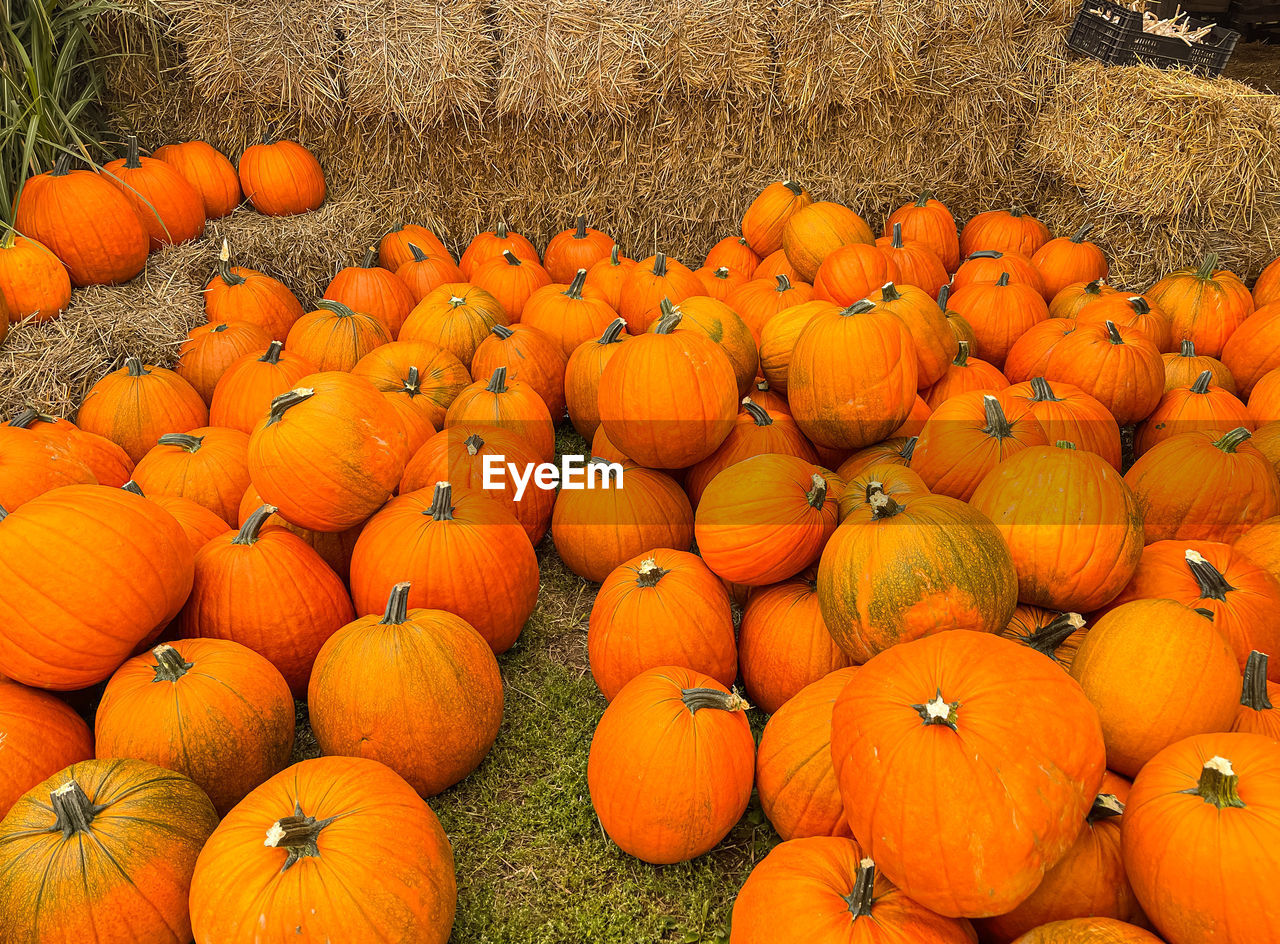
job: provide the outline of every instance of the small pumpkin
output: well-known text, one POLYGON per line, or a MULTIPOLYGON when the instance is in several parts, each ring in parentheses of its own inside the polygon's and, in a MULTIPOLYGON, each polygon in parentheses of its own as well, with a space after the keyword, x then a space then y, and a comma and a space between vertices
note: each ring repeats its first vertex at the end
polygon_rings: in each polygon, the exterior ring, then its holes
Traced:
POLYGON ((237 527, 239 502, 250 482, 247 460, 249 437, 239 430, 216 427, 200 427, 185 433, 171 433, 160 436, 156 444, 138 463, 133 472, 133 480, 150 497, 169 495, 186 498, 214 512, 230 527, 237 527))
POLYGON ((1171 321, 1172 340, 1175 345, 1188 339, 1205 355, 1219 357, 1223 352, 1226 342, 1254 311, 1255 303, 1249 291, 1235 274, 1228 270, 1216 268, 1217 255, 1209 252, 1198 266, 1190 266, 1172 273, 1155 283, 1147 293, 1153 303, 1166 311, 1171 321))
POLYGON ((618 314, 626 320, 629 333, 637 335, 646 332, 652 323, 660 319, 662 315, 661 303, 665 300, 674 305, 689 297, 702 294, 702 284, 693 271, 675 259, 660 252, 630 267, 620 284, 617 309, 618 314))
POLYGON ((848 482, 871 466, 882 464, 892 464, 908 467, 918 438, 913 436, 905 438, 890 438, 853 453, 838 467, 838 475, 848 482))
POLYGON ((1010 386, 1008 379, 993 365, 976 357, 970 357, 971 342, 960 339, 957 343, 958 351, 944 374, 932 385, 923 391, 924 400, 931 410, 935 410, 944 403, 957 395, 975 391, 997 393, 1010 386))
POLYGON ((730 294, 743 285, 750 281, 746 276, 725 266, 714 268, 704 266, 694 271, 703 286, 704 294, 719 301, 726 301, 730 294))
POLYGON ((525 383, 534 390, 542 400, 554 422, 563 417, 566 405, 565 392, 565 377, 567 358, 558 339, 534 326, 522 322, 511 326, 495 325, 490 329, 490 335, 477 348, 470 366, 473 377, 487 377, 500 367, 505 367, 509 383, 525 383))
POLYGON ((784 275, 777 275, 771 283, 763 279, 748 281, 729 295, 725 303, 745 322, 758 346, 764 329, 773 318, 782 311, 809 301, 815 292, 813 286, 803 282, 793 283, 784 275))
POLYGON ((553 458, 555 437, 553 420, 541 396, 528 384, 518 381, 506 382, 506 366, 498 366, 487 381, 482 379, 464 388, 451 403, 446 413, 443 428, 448 429, 461 425, 495 427, 509 430, 527 443, 532 451, 546 462, 553 458))
POLYGON ((713 272, 723 267, 750 279, 759 263, 760 258, 753 250, 745 237, 726 236, 714 245, 705 258, 703 267, 713 272))
POLYGON ((1103 297, 1114 294, 1118 291, 1101 279, 1085 282, 1074 282, 1063 287, 1054 295, 1049 304, 1050 318, 1074 318, 1083 307, 1103 297))
POLYGON ((295 215, 315 210, 323 203, 326 195, 326 183, 323 170, 315 156, 301 144, 288 140, 273 140, 268 135, 262 142, 246 148, 239 159, 238 170, 242 191, 257 211, 269 216, 295 215))
POLYGON ((1187 387, 1166 391, 1154 410, 1139 426, 1135 438, 1135 455, 1142 455, 1160 442, 1180 433, 1197 430, 1204 430, 1222 434, 1239 426, 1253 432, 1258 425, 1242 402, 1226 390, 1211 384, 1212 372, 1206 369, 1187 387))
POLYGON ((229 367, 247 353, 262 351, 272 340, 261 326, 249 322, 233 321, 198 325, 190 331, 179 349, 175 372, 195 388, 206 404, 210 404, 218 382, 229 367))
POLYGON ((874 244, 874 236, 868 225, 853 210, 836 203, 823 201, 809 204, 788 217, 782 231, 782 248, 788 261, 799 274, 802 280, 812 284, 823 262, 834 250, 852 243, 874 244))
POLYGON ((477 347, 488 337, 493 326, 510 324, 506 314, 496 299, 487 292, 469 284, 459 282, 440 285, 415 305, 399 331, 398 338, 405 341, 426 341, 443 348, 454 354, 463 365, 470 365, 477 347))
POLYGON ((968 501, 984 477, 1001 462, 1030 447, 1048 445, 1047 436, 1026 401, 1006 397, 1007 390, 995 395, 977 390, 955 395, 938 406, 925 423, 912 455, 911 468, 920 475, 932 492, 968 501))
POLYGON ((1039 271, 1027 256, 1018 253, 987 250, 969 254, 954 275, 951 284, 953 296, 972 284, 997 282, 1004 275, 1008 275, 1009 283, 1031 286, 1047 304, 1050 299, 1039 271))
POLYGON ((619 349, 617 345, 631 337, 625 333, 626 321, 617 317, 601 334, 599 338, 584 342, 570 354, 565 371, 565 392, 567 411, 575 430, 588 441, 594 436, 600 424, 598 401, 599 386, 605 365, 619 349))
POLYGON ((628 273, 636 264, 635 260, 620 255, 616 243, 610 252, 609 258, 598 262, 589 269, 583 285, 592 287, 616 312, 620 308, 621 290, 628 273))
POLYGON ((1087 224, 1070 237, 1063 236, 1048 240, 1030 255, 1032 261, 1039 270, 1045 282, 1046 298, 1053 299, 1065 288, 1074 283, 1105 280, 1109 273, 1109 266, 1105 255, 1100 248, 1085 238, 1094 228, 1094 224, 1087 224))
POLYGON ((817 455, 789 414, 765 409, 746 396, 733 428, 715 452, 689 469, 684 483, 692 504, 697 507, 705 490, 720 473, 746 459, 760 455, 773 454, 794 456, 813 464, 817 463, 817 455))
POLYGON ((43 243, 9 230, 0 239, 0 310, 7 311, 8 320, 15 324, 30 316, 37 324, 55 319, 69 306, 72 292, 70 276, 64 263, 43 243))
POLYGON ((21 797, 44 780, 66 767, 86 760, 93 756, 93 737, 84 720, 65 702, 54 695, 0 678, 0 730, 6 734, 0 746, 0 820, 21 797))
POLYGON ((161 146, 151 156, 170 165, 195 188, 201 197, 204 214, 208 220, 220 219, 230 214, 242 200, 241 186, 236 170, 226 156, 205 141, 195 140, 186 142, 161 146))
POLYGON ((788 260, 783 250, 780 249, 762 258, 752 278, 758 280, 773 280, 779 275, 785 275, 792 283, 798 283, 806 281, 788 260))
POLYGON ((134 462, 140 461, 162 434, 173 432, 183 433, 208 424, 209 411, 199 393, 185 380, 173 371, 153 365, 144 365, 137 357, 127 357, 123 367, 106 375, 91 387, 77 413, 76 424, 83 430, 103 436, 120 445, 134 462))
POLYGON ((568 284, 556 283, 542 287, 531 295, 522 313, 521 323, 540 331, 557 341, 566 360, 580 344, 598 337, 617 316, 617 312, 593 289, 584 290, 587 269, 580 269, 571 276, 568 284))
POLYGON ((979 213, 966 223, 959 236, 959 250, 962 257, 966 258, 978 251, 996 251, 1004 253, 1018 253, 1029 258, 1051 239, 1051 233, 1042 222, 1019 208, 1015 207, 1009 210, 993 210, 979 213))
POLYGON ((1000 395, 1005 401, 1024 401, 1030 413, 1043 427, 1048 442, 1068 441, 1075 444, 1077 448, 1096 454, 1118 471, 1121 467, 1122 452, 1120 429, 1113 416, 1101 402, 1072 384, 1048 381, 1041 376, 1006 388, 1000 395))
POLYGON ((464 277, 463 281, 475 283, 474 277, 481 267, 488 263, 502 259, 505 253, 509 252, 521 260, 541 266, 541 260, 537 250, 527 238, 517 233, 510 231, 504 221, 500 221, 493 230, 479 233, 471 240, 458 263, 464 277))
POLYGON ((449 258, 453 258, 446 246, 433 231, 422 225, 411 223, 398 223, 382 236, 378 246, 378 265, 393 275, 401 265, 413 259, 411 244, 416 244, 430 254, 449 258))
POLYGON ((846 307, 870 295, 877 286, 901 280, 900 272, 891 255, 873 244, 851 242, 833 249, 824 259, 813 280, 813 296, 846 307))
MULTIPOLYGON (((1236 383, 1229 369, 1219 359, 1196 353, 1192 340, 1184 340, 1180 343, 1179 352, 1162 354, 1165 367, 1165 392, 1181 387, 1190 386, 1200 374, 1207 370, 1211 372, 1211 382, 1235 395, 1237 391, 1236 383)), ((1280 375, 1278 373, 1276 383, 1280 384, 1280 375)))
POLYGON ((896 226, 901 225, 903 238, 920 242, 930 247, 937 255, 949 274, 958 268, 961 259, 957 224, 949 209, 926 190, 914 202, 906 204, 893 211, 886 220, 883 236, 891 236, 896 226))
POLYGON ((905 240, 902 231, 902 222, 892 225, 891 234, 876 239, 876 246, 887 254, 898 270, 900 283, 919 288, 931 298, 936 298, 940 290, 949 284, 950 276, 933 246, 916 240, 905 240))
POLYGON ((316 368, 311 362, 291 351, 285 353, 282 341, 276 340, 269 343, 262 353, 251 352, 243 355, 229 365, 217 382, 210 401, 209 421, 212 426, 232 428, 249 434, 261 418, 267 414, 275 397, 294 388, 302 377, 315 372, 316 368))
POLYGON ((1075 316, 1078 324, 1104 324, 1110 320, 1119 326, 1137 328, 1151 340, 1162 353, 1172 351, 1175 343, 1170 318, 1161 308, 1152 305, 1144 296, 1116 293, 1099 298, 1083 306, 1075 316))
POLYGON ((261 326, 273 340, 284 340, 293 324, 305 313, 296 296, 279 280, 252 269, 231 265, 229 247, 225 238, 220 253, 217 272, 204 289, 206 314, 210 322, 247 321, 261 326))
POLYGON ((395 270, 395 278, 406 287, 413 303, 416 304, 441 285, 466 281, 461 270, 447 254, 429 254, 414 243, 409 243, 411 258, 395 270))
POLYGON ((579 215, 573 228, 562 231, 551 238, 543 255, 543 265, 555 283, 567 284, 572 282, 578 270, 588 270, 596 263, 609 258, 610 252, 616 244, 614 239, 602 231, 586 226, 586 216, 579 215))
POLYGON ((405 282, 377 264, 377 247, 369 247, 361 264, 344 267, 336 273, 325 289, 323 299, 341 303, 351 310, 364 313, 386 325, 390 338, 398 337, 404 323, 418 301, 405 282))
POLYGON ((782 249, 783 232, 790 217, 813 202, 810 193, 796 181, 782 181, 769 184, 752 202, 744 213, 741 226, 743 237, 756 256, 763 258, 782 249))
POLYGON ((127 157, 106 162, 102 169, 102 175, 121 191, 148 232, 150 249, 187 242, 203 232, 206 222, 203 199, 194 186, 185 179, 179 171, 164 161, 140 156, 138 136, 130 133, 127 137, 127 157))
POLYGON ((987 361, 997 368, 1003 368, 1006 359, 1015 342, 1033 326, 1049 318, 1048 309, 1042 296, 1032 285, 1025 283, 1011 283, 1008 272, 1001 272, 993 282, 975 282, 957 289, 950 297, 950 307, 964 318, 975 334, 978 346, 987 361))

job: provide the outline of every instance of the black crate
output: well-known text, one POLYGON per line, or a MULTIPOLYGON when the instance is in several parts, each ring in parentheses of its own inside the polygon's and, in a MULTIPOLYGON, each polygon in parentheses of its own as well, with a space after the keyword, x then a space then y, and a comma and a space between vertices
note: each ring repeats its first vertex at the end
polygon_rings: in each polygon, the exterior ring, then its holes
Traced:
MULTIPOLYGON (((1160 68, 1186 68, 1208 77, 1217 77, 1230 59, 1240 33, 1217 25, 1198 43, 1188 44, 1177 38, 1152 35, 1142 31, 1142 14, 1107 0, 1084 0, 1067 40, 1067 46, 1074 51, 1106 63, 1116 65, 1132 65, 1139 61, 1160 68)), ((1208 24, 1191 18, 1188 24, 1194 29, 1208 24)))

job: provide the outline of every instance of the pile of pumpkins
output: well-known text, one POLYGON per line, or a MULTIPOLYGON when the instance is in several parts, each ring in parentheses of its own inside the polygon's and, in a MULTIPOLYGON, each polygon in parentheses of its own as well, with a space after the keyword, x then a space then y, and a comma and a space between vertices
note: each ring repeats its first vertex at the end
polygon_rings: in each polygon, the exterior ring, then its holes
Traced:
MULTIPOLYGON (((961 226, 928 194, 891 214, 879 239, 855 212, 786 182, 769 185, 696 271, 660 253, 636 262, 581 217, 544 248, 499 224, 456 256, 425 226, 401 224, 335 278, 309 312, 281 281, 223 256, 204 293, 208 323, 192 330, 173 369, 131 359, 91 388, 73 422, 26 409, 0 431, 0 814, 0 940, 92 939, 109 944, 448 940, 457 903, 451 846, 427 803, 482 764, 503 719, 500 655, 514 645, 539 596, 537 546, 546 534, 569 570, 599 585, 586 634, 591 672, 607 704, 589 750, 588 791, 605 832, 625 853, 662 866, 710 852, 743 816, 754 792, 782 842, 754 868, 733 906, 733 944, 846 942, 1280 942, 1280 707, 1267 656, 1280 648, 1280 262, 1249 288, 1209 258, 1136 294, 1107 285, 1108 262, 1084 231, 1056 239, 1029 214, 992 210, 961 226), (525 468, 553 461, 557 424, 566 418, 616 477, 582 490, 485 484, 490 459, 525 468), (290 766, 296 698, 305 699, 323 757, 290 766), (106 683, 91 731, 61 696, 106 683), (1132 466, 1123 470, 1122 427, 1134 427, 1132 466), (758 745, 746 712, 769 715, 758 745)), ((111 218, 82 213, 73 232, 31 182, 20 205, 58 259, 107 263, 111 218)), ((154 192, 148 202, 169 238, 178 227, 154 192)), ((193 172, 188 181, 209 206, 217 188, 193 172)))

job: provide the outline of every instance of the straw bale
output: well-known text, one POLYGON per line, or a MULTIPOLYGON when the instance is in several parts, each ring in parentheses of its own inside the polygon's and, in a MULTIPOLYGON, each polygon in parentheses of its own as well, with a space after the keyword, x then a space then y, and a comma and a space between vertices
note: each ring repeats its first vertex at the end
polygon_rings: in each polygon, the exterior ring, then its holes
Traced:
POLYGON ((1160 70, 1144 66, 1118 68, 1083 61, 1072 65, 1030 130, 1027 155, 1032 165, 1086 191, 1090 198, 1122 212, 1169 218, 1195 216, 1217 223, 1214 228, 1251 223, 1258 214, 1273 214, 1280 200, 1280 98, 1231 81, 1204 79, 1185 72, 1160 70))
POLYGON ((496 108, 499 115, 526 117, 543 114, 569 118, 585 115, 624 117, 655 93, 648 57, 651 51, 649 23, 652 12, 645 0, 524 0, 520 2, 496 4, 494 13, 499 35, 500 66, 497 84, 496 108))
POLYGON ((658 7, 651 26, 653 51, 652 58, 659 85, 664 92, 678 91, 695 94, 766 96, 769 92, 772 80, 772 48, 767 26, 768 0, 669 0, 668 4, 658 7))
POLYGON ((343 70, 347 107, 357 116, 368 118, 399 117, 413 124, 435 125, 456 114, 479 122, 492 99, 492 79, 497 49, 486 22, 487 4, 482 0, 439 0, 428 4, 407 0, 336 0, 337 22, 345 38, 343 70))

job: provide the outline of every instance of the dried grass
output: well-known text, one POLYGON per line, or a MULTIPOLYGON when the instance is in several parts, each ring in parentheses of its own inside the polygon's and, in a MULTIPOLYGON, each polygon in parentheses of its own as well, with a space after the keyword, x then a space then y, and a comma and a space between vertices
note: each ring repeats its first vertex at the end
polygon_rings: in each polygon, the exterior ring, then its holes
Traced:
POLYGON ((682 92, 691 94, 765 96, 770 92, 773 67, 771 41, 767 26, 769 11, 767 0, 670 0, 658 8, 651 26, 652 60, 658 86, 665 93, 682 92))

